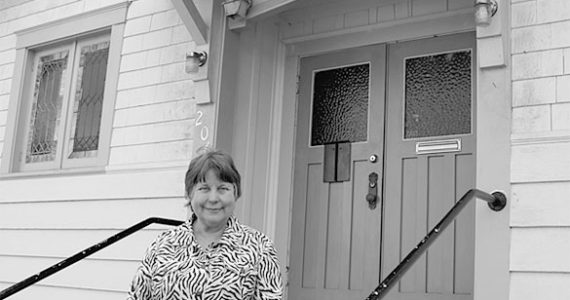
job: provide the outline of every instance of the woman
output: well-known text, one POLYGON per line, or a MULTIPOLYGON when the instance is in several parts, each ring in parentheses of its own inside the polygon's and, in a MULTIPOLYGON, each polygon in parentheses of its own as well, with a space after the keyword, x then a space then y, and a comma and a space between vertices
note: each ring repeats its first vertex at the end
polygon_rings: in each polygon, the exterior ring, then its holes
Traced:
POLYGON ((133 280, 128 299, 136 300, 185 299, 218 300, 226 299, 261 300, 282 298, 282 282, 278 259, 272 241, 262 233, 238 222, 233 213, 237 199, 241 196, 240 175, 229 155, 218 151, 210 151, 197 156, 191 162, 185 176, 185 190, 192 212, 190 220, 178 227, 162 234, 151 244, 133 280))

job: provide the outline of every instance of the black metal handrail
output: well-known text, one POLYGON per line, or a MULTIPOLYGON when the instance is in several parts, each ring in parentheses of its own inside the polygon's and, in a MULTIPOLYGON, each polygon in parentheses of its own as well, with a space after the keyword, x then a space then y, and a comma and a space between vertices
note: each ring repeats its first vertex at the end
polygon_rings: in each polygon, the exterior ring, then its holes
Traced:
POLYGON ((112 236, 105 240, 82 251, 34 275, 29 277, 26 279, 15 284, 4 290, 0 291, 0 300, 4 299, 17 292, 51 275, 62 270, 67 267, 104 248, 138 231, 147 226, 155 223, 158 224, 176 226, 183 224, 183 221, 163 218, 151 217, 132 226, 112 236))
POLYGON ((418 244, 400 263, 373 291, 365 300, 373 300, 382 299, 388 292, 400 279, 415 262, 429 247, 437 238, 440 234, 457 216, 462 210, 474 197, 488 202, 488 206, 495 211, 501 211, 506 205, 507 200, 505 195, 500 192, 494 192, 490 194, 477 189, 471 189, 458 201, 442 219, 418 244))
MULTIPOLYGON (((418 244, 400 263, 373 291, 365 300, 375 300, 382 299, 387 293, 400 279, 415 262, 421 256, 437 238, 440 234, 457 216, 462 210, 474 197, 488 202, 488 206, 495 211, 501 211, 506 205, 507 200, 505 195, 500 192, 494 192, 490 194, 477 189, 472 189, 465 193, 442 219, 418 244)), ((0 291, 0 300, 4 299, 17 292, 53 274, 118 241, 134 233, 151 224, 159 224, 175 226, 181 225, 185 221, 153 217, 140 222, 112 236, 105 240, 82 251, 26 279, 15 284, 4 290, 0 291)))

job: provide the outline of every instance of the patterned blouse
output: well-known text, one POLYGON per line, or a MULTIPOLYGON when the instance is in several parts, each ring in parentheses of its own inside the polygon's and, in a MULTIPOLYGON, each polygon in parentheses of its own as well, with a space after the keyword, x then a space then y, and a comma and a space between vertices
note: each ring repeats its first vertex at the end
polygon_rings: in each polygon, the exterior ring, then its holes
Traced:
POLYGON ((230 217, 226 228, 220 240, 211 244, 205 250, 198 244, 194 236, 191 224, 197 218, 193 215, 191 220, 169 231, 162 233, 150 246, 133 280, 127 300, 225 300, 257 300, 282 299, 282 279, 276 252, 270 239, 256 230, 239 223, 235 217, 230 217))

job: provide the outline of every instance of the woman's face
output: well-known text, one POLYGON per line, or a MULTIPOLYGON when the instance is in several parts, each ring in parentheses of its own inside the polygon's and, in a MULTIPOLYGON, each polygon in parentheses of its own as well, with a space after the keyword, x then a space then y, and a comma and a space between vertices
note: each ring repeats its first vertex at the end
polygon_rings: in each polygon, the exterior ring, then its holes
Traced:
POLYGON ((222 227, 226 225, 228 219, 233 213, 236 201, 236 196, 235 186, 231 183, 221 181, 216 175, 214 171, 210 170, 206 175, 205 181, 197 183, 194 187, 191 196, 190 204, 196 216, 199 223, 207 228, 213 228, 222 227))

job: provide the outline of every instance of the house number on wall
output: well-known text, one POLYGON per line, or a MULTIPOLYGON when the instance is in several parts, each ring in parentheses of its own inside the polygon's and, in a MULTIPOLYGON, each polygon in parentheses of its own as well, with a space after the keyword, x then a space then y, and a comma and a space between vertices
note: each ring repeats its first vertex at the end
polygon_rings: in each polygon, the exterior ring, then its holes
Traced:
MULTIPOLYGON (((209 130, 207 125, 203 125, 199 130, 200 136, 201 141, 205 141, 208 139, 209 135, 209 130)), ((205 116, 204 115, 203 111, 199 110, 198 112, 197 110, 197 116, 195 126, 198 127, 202 125, 203 124, 203 120, 201 119, 205 116)))

